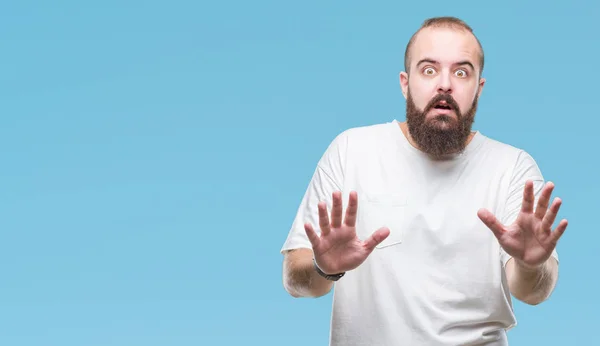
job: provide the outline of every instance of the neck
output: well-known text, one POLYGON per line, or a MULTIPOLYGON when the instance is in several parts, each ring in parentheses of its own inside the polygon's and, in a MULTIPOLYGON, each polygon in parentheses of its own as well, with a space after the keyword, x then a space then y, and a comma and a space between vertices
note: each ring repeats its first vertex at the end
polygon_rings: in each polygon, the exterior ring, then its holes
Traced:
MULTIPOLYGON (((399 125, 402 132, 410 144, 415 148, 421 151, 423 151, 421 149, 411 136, 406 121, 402 122, 399 122, 399 125)), ((466 141, 466 145, 467 145, 471 142, 475 135, 475 132, 471 132, 466 141)), ((446 157, 438 158, 435 159, 443 159, 447 157, 451 157, 454 153, 449 153, 446 157)))

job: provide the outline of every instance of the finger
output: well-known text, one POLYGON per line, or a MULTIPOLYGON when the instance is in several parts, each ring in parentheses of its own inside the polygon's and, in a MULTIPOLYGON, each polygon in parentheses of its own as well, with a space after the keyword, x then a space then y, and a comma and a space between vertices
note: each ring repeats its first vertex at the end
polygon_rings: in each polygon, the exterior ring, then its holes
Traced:
POLYGON ((565 231, 568 225, 568 221, 565 219, 563 219, 556 228, 554 232, 552 232, 549 238, 551 243, 555 248, 557 244, 559 239, 561 238, 565 231))
POLYGON ((542 230, 543 230, 548 233, 551 231, 552 226, 554 223, 559 210, 562 203, 561 199, 557 197, 558 198, 555 198, 552 205, 549 209, 544 216, 542 220, 542 230))
POLYGON ((305 231, 309 240, 310 241, 313 248, 317 247, 320 241, 320 237, 319 237, 310 223, 306 223, 304 226, 305 231))
POLYGON ((543 218, 547 211, 547 209, 549 205, 550 198, 552 194, 554 188, 554 184, 552 182, 548 182, 544 187, 540 195, 536 209, 535 214, 536 217, 540 219, 543 218))
POLYGON ((372 252, 377 245, 378 245, 389 236, 390 232, 390 230, 386 227, 382 227, 376 231, 363 242, 363 244, 365 248, 368 252, 372 252))
POLYGON ((530 179, 526 181, 523 193, 523 199, 521 211, 525 213, 529 213, 533 212, 533 211, 535 200, 533 185, 533 183, 530 179))
POLYGON ((506 229, 493 214, 489 210, 485 209, 480 209, 477 214, 480 219, 494 234, 499 240, 504 233, 506 229))
POLYGON ((341 192, 337 191, 332 194, 332 204, 331 223, 331 227, 335 229, 341 227, 342 219, 342 199, 341 192))
POLYGON ((319 224, 321 231, 321 235, 326 235, 330 233, 330 227, 329 218, 327 210, 327 206, 325 202, 319 202, 318 206, 319 220, 319 224))
POLYGON ((348 204, 346 211, 345 220, 345 225, 349 227, 355 227, 357 215, 358 203, 357 193, 353 191, 351 192, 350 192, 348 204))

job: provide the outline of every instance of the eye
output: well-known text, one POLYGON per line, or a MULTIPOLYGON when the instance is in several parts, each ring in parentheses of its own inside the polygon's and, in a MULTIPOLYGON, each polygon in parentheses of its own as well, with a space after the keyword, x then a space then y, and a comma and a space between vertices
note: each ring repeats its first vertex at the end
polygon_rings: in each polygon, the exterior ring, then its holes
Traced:
POLYGON ((429 67, 427 68, 425 68, 423 72, 424 72, 425 75, 431 75, 435 74, 435 70, 433 68, 429 67))
POLYGON ((462 70, 457 70, 455 73, 456 76, 460 78, 463 78, 467 76, 467 72, 466 71, 461 69, 462 70))

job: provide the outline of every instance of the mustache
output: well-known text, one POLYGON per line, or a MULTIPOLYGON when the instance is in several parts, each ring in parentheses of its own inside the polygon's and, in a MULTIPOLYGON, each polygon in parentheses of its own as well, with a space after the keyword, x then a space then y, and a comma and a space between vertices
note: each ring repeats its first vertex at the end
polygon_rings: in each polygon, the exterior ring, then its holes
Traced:
POLYGON ((460 113, 460 111, 459 107, 457 103, 451 95, 447 94, 438 94, 438 95, 431 99, 429 103, 427 105, 425 109, 425 112, 427 112, 433 108, 438 103, 442 101, 444 101, 450 106, 458 113, 460 113))

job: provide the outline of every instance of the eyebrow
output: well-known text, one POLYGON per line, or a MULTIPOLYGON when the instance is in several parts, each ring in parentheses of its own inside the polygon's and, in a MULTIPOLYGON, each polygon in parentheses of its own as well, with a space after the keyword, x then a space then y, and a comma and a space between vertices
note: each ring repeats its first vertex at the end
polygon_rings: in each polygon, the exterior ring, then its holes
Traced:
MULTIPOLYGON (((423 58, 425 59, 421 59, 417 64, 417 66, 418 66, 424 63, 437 64, 439 64, 439 62, 433 59, 427 58, 423 58)), ((473 70, 475 70, 474 66, 471 62, 467 60, 463 60, 456 63, 454 65, 462 66, 466 65, 470 67, 473 70)))

